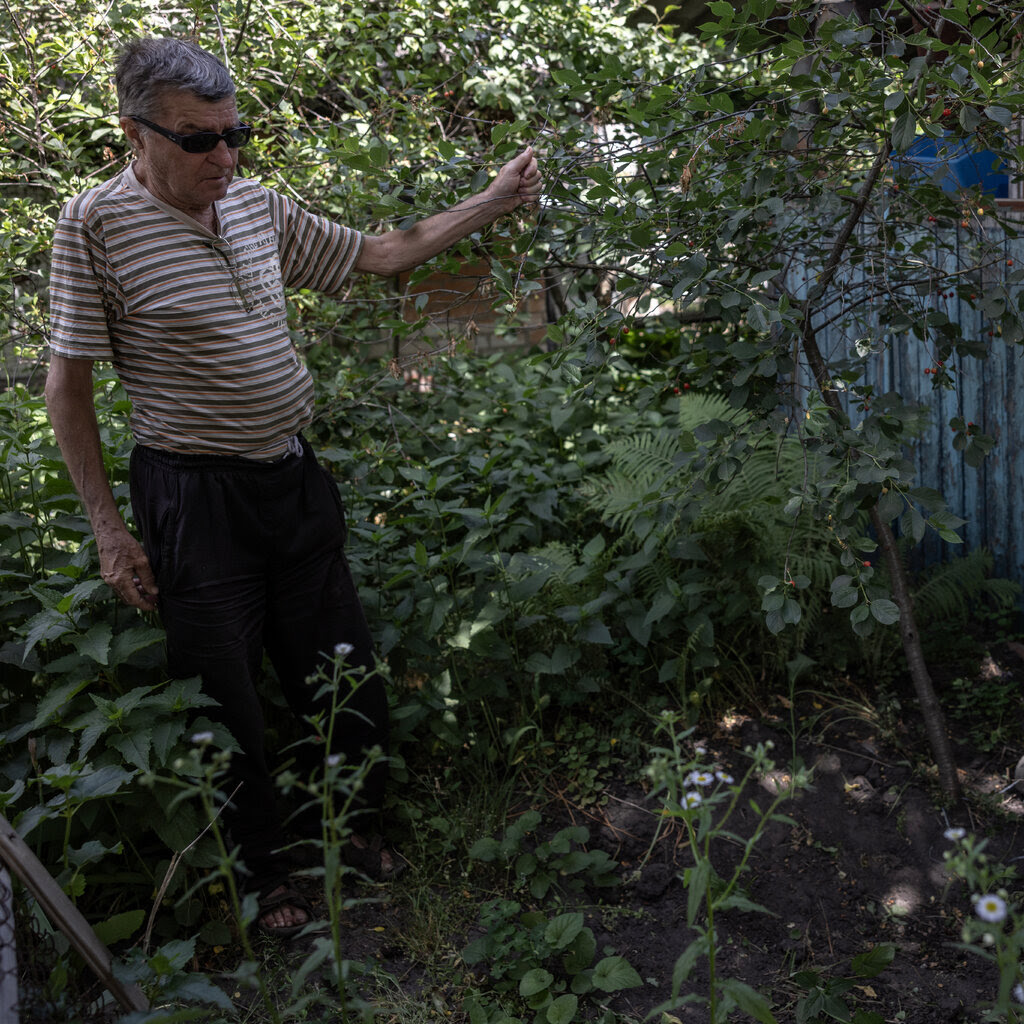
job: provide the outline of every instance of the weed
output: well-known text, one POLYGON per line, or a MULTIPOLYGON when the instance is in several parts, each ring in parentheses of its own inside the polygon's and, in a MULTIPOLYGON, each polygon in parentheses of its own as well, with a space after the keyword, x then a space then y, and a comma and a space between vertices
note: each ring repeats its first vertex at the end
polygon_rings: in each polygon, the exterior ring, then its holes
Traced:
POLYGON ((1018 681, 1012 678, 987 677, 971 678, 957 677, 949 683, 949 694, 946 705, 950 720, 959 731, 961 741, 969 743, 972 748, 984 752, 990 752, 1005 744, 1010 738, 1010 730, 1015 727, 1020 699, 1018 681))
POLYGON ((884 1024, 882 1017, 875 1012, 849 1006, 848 1000, 853 998, 853 991, 864 981, 875 977, 893 962, 897 948, 889 943, 883 943, 852 959, 850 974, 839 978, 827 977, 820 971, 809 969, 799 971, 792 975, 792 981, 806 993, 797 1000, 795 1012, 796 1024, 821 1024, 825 1021, 835 1021, 844 1024, 884 1024))
POLYGON ((611 955, 597 960, 597 942, 582 913, 574 910, 549 918, 541 911, 525 911, 519 902, 496 898, 485 905, 479 918, 484 934, 463 951, 463 958, 469 966, 487 963, 491 989, 499 998, 475 991, 467 1000, 470 1020, 481 1024, 502 1019, 510 995, 516 994, 529 1009, 542 1013, 549 1024, 568 1024, 576 1019, 581 997, 593 994, 609 994, 643 985, 642 979, 624 957, 611 955))
POLYGON ((514 890, 527 890, 534 899, 543 899, 552 889, 578 893, 587 885, 603 888, 617 885, 616 862, 602 851, 582 848, 589 840, 589 832, 584 826, 572 826, 561 829, 550 839, 529 845, 527 840, 537 829, 542 820, 539 812, 532 810, 526 812, 508 827, 500 840, 490 837, 481 838, 470 850, 470 857, 478 862, 503 864, 514 872, 514 890))
POLYGON ((720 976, 717 970, 719 936, 715 925, 716 915, 732 910, 767 912, 743 893, 740 883, 754 849, 770 821, 779 821, 793 827, 796 823, 778 812, 779 805, 808 782, 806 774, 794 772, 790 785, 779 793, 764 811, 754 801, 750 802, 758 820, 750 836, 742 844, 741 857, 729 877, 720 876, 713 865, 712 846, 720 838, 736 838, 727 829, 729 820, 737 808, 745 785, 753 775, 773 771, 766 745, 748 751, 752 762, 744 779, 739 782, 703 761, 703 750, 696 748, 692 757, 683 752, 692 729, 676 732, 684 715, 665 712, 657 728, 668 736, 671 745, 653 750, 649 773, 656 793, 661 795, 664 815, 683 824, 694 864, 683 872, 687 893, 687 924, 697 935, 677 959, 672 980, 672 999, 658 1008, 662 1013, 686 1003, 700 1002, 707 1006, 710 1024, 722 1024, 736 1008, 767 1024, 775 1024, 767 997, 740 980, 720 976), (708 979, 706 993, 681 992, 700 958, 707 959, 708 979))
POLYGON ((996 1000, 985 1009, 984 1020, 1009 1024, 1020 1024, 1024 1017, 1024 893, 1015 869, 991 860, 986 851, 986 840, 979 840, 962 828, 949 828, 944 835, 952 845, 943 855, 950 873, 965 882, 971 893, 973 913, 964 920, 960 947, 989 961, 998 980, 996 1000))

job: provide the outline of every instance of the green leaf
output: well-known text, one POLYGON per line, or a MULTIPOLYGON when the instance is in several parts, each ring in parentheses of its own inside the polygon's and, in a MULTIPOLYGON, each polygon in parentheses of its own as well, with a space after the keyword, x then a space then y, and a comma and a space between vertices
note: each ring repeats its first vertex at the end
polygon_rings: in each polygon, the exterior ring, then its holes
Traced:
POLYGON ((747 311, 746 320, 751 329, 760 333, 767 331, 769 328, 769 321, 767 316, 765 307, 759 302, 753 302, 747 311))
POLYGON ((558 84, 574 89, 583 88, 584 82, 574 70, 567 68, 556 68, 551 70, 551 76, 558 84))
POLYGON ((880 495, 878 503, 878 511, 880 516, 884 522, 890 522, 903 513, 905 504, 903 496, 897 491, 890 489, 880 495))
POLYGON ((578 1007, 578 997, 570 992, 556 998, 548 1008, 546 1014, 546 1018, 549 1024, 569 1024, 574 1020, 578 1007))
POLYGON ((702 936, 693 940, 677 959, 673 969, 672 986, 673 996, 678 995, 684 985, 689 979, 691 973, 698 959, 706 952, 708 941, 707 936, 702 936))
POLYGON ((590 928, 583 927, 579 932, 566 951, 563 957, 563 966, 567 974, 576 975, 590 967, 593 962, 596 951, 596 940, 590 928))
POLYGON ((576 938, 584 927, 584 914, 580 912, 570 912, 558 916, 552 919, 547 926, 544 933, 545 940, 556 950, 562 950, 569 946, 576 938))
POLYGON ((875 599, 869 604, 871 614, 879 623, 887 625, 892 624, 898 621, 900 617, 899 607, 892 601, 887 599, 875 599))
POLYGON ((136 773, 126 771, 115 765, 107 765, 93 771, 84 772, 77 778, 71 788, 69 795, 80 800, 91 799, 110 796, 120 791, 123 785, 132 779, 136 773))
POLYGON ((738 1008, 762 1024, 777 1024, 776 1020, 771 1011, 770 1004, 766 998, 750 986, 737 979, 727 978, 720 981, 720 987, 724 994, 733 1000, 738 1008))
POLYGON ((115 668, 130 661, 134 654, 155 644, 163 642, 166 633, 163 629, 147 625, 140 625, 131 627, 117 634, 112 640, 109 653, 109 666, 115 668))
POLYGON ((180 974, 172 979, 163 991, 163 995, 172 995, 177 999, 214 1005, 228 1012, 235 1009, 230 997, 207 976, 195 973, 180 974))
POLYGON ((893 147, 899 153, 905 153, 916 140, 916 117, 911 109, 907 109, 897 117, 893 127, 893 147))
POLYGON ((623 956, 611 956, 603 959, 595 966, 593 978, 594 987, 609 993, 642 986, 643 982, 639 975, 623 956))
POLYGON ((549 990, 554 980, 554 976, 549 972, 541 968, 534 968, 526 973, 520 981, 519 988, 519 994, 524 998, 529 998, 549 990))
POLYGON ((686 874, 686 881, 688 890, 687 899, 687 922, 691 927, 696 922, 710 881, 711 866, 706 859, 701 859, 686 874))
POLYGON ((149 754, 151 747, 151 735, 147 732, 138 730, 111 736, 108 740, 109 745, 120 752, 127 763, 144 771, 148 771, 150 767, 149 754))
POLYGON ((994 121, 1004 128, 1010 128, 1012 120, 1012 114, 1010 110, 1004 107, 995 105, 985 106, 983 113, 991 120, 994 121))
POLYGON ((99 940, 108 946, 129 938, 137 931, 145 919, 146 912, 142 908, 117 914, 92 926, 99 940))
POLYGON ((867 979, 875 977, 888 967, 894 960, 896 953, 896 946, 891 943, 881 943, 874 946, 869 950, 855 957, 852 962, 852 970, 858 977, 867 979))
POLYGON ((487 863, 493 862, 499 858, 501 848, 499 841, 492 837, 485 837, 476 841, 471 848, 468 855, 472 859, 487 863))
POLYGON ((835 607, 839 608, 852 607, 857 604, 860 597, 860 592, 858 588, 851 586, 836 586, 834 581, 831 590, 831 604, 835 607))

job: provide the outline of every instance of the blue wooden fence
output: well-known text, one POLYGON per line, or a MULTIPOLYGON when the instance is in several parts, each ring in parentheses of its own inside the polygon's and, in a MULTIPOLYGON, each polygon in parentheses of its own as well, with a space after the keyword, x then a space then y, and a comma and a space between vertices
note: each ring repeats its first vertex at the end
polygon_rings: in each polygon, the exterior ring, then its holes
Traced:
MULTIPOLYGON (((960 530, 966 548, 986 547, 994 556, 994 574, 1024 584, 1024 458, 1024 348, 1003 342, 996 325, 955 295, 933 296, 934 306, 959 323, 967 337, 983 341, 989 353, 986 359, 954 357, 956 389, 933 388, 934 377, 924 372, 935 364, 934 347, 908 334, 888 338, 886 344, 865 358, 863 382, 874 386, 877 393, 897 392, 905 399, 922 403, 931 413, 931 426, 908 453, 917 469, 917 484, 936 489, 945 497, 950 511, 968 520, 960 530), (949 419, 959 416, 995 438, 996 446, 979 468, 970 467, 953 447, 949 419)), ((976 286, 980 294, 997 283, 1006 285, 1013 267, 1024 268, 1024 239, 1010 237, 990 223, 982 226, 986 244, 992 247, 984 274, 976 286)), ((979 226, 973 222, 968 229, 945 228, 944 245, 922 255, 922 264, 957 266, 961 247, 976 246, 979 226), (955 241, 948 235, 956 230, 955 241)), ((878 324, 845 322, 820 328, 818 340, 823 350, 833 355, 846 352, 857 337, 877 336, 878 324)), ((820 317, 823 324, 836 315, 845 295, 853 294, 868 281, 866 268, 847 267, 835 282, 833 303, 820 317)), ((954 551, 930 530, 922 549, 925 564, 944 559, 954 551)), ((800 375, 806 383, 806 368, 800 375)))

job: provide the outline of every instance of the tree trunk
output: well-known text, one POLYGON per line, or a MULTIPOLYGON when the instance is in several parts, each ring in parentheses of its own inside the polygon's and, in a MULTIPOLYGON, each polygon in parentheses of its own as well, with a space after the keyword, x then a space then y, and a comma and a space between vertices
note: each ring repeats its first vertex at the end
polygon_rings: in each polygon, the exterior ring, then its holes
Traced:
MULTIPOLYGON (((960 787, 944 717, 924 657, 911 596, 910 581, 891 529, 881 518, 876 504, 869 513, 889 572, 893 599, 900 611, 899 625, 903 648, 936 765, 943 793, 953 801, 959 797, 960 787)), ((842 260, 846 246, 889 157, 889 139, 884 139, 856 201, 834 242, 816 287, 808 298, 804 310, 801 343, 819 391, 833 419, 845 424, 847 418, 831 382, 831 376, 818 344, 812 321, 816 301, 826 293, 842 260)))

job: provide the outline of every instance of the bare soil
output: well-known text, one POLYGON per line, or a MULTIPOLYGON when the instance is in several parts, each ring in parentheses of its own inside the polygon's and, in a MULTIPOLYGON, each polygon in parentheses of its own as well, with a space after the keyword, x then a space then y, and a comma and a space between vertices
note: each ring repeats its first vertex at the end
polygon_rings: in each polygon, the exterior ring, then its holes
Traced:
MULTIPOLYGON (((812 969, 828 980, 848 976, 851 959, 881 942, 896 944, 896 958, 877 978, 860 979, 844 998, 848 1005, 908 1024, 954 1024, 981 1020, 982 1005, 994 997, 997 979, 989 962, 958 947, 964 914, 971 914, 970 894, 947 873, 942 853, 951 845, 942 833, 954 825, 988 838, 990 856, 1004 863, 1024 861, 1024 795, 1007 787, 1024 748, 1024 727, 1015 730, 1016 741, 984 755, 961 743, 955 752, 966 799, 956 808, 943 808, 924 744, 912 722, 883 738, 870 718, 809 705, 794 709, 796 720, 814 725, 795 744, 796 755, 813 770, 813 784, 780 807, 793 823, 772 822, 756 847, 745 882, 747 895, 769 913, 730 911, 718 916, 720 977, 740 978, 771 998, 779 1024, 794 1022, 800 990, 793 974, 812 969)), ((706 1007, 674 1001, 671 985, 676 960, 694 937, 686 922, 685 869, 692 864, 684 833, 666 823, 638 778, 610 778, 604 802, 576 807, 563 794, 531 799, 552 833, 570 823, 588 826, 591 847, 603 849, 618 861, 621 886, 583 894, 575 900, 596 935, 598 948, 625 956, 645 985, 617 995, 607 1005, 619 1015, 640 1018, 669 1003, 671 1016, 683 1024, 707 1024, 706 1007)), ((448 936, 453 966, 443 981, 427 976, 404 942, 413 910, 401 894, 405 879, 373 892, 376 902, 357 906, 349 913, 350 958, 376 964, 440 1020, 464 1020, 458 983, 458 953, 474 934, 448 936)), ((771 739, 778 765, 788 765, 793 748, 791 710, 782 698, 776 706, 756 716, 731 716, 700 736, 708 760, 741 779, 751 764, 743 749, 771 739)), ((727 876, 740 855, 739 841, 722 839, 711 854, 718 874, 727 876)), ((766 806, 785 775, 752 779, 746 796, 766 806)), ((743 838, 758 820, 745 799, 729 827, 743 838)), ((1007 649, 1002 664, 989 663, 985 670, 1024 678, 1021 661, 1007 649)), ((706 961, 701 960, 679 993, 706 992, 706 961)), ((382 1004, 380 1020, 401 1022, 401 1014, 382 1004)))

